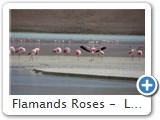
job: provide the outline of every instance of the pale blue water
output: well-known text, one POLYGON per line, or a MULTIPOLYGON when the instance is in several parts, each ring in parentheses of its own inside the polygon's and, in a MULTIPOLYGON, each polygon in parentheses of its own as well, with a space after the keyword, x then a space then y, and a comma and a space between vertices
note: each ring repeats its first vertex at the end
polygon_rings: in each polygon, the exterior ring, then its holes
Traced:
MULTIPOLYGON (((10 71, 11 69, 10 76, 10 82, 11 90, 12 88, 11 94, 21 94, 25 93, 28 94, 32 94, 23 90, 23 87, 19 89, 13 86, 22 86, 26 85, 34 87, 51 87, 55 88, 57 87, 65 91, 65 90, 69 88, 74 89, 81 88, 85 88, 86 92, 85 94, 92 94, 94 93, 90 93, 90 89, 94 90, 95 91, 98 89, 113 89, 118 88, 117 93, 114 94, 122 94, 126 92, 128 92, 125 94, 137 94, 136 86, 136 82, 130 81, 108 80, 104 79, 84 78, 77 77, 63 76, 54 76, 39 74, 34 73, 31 68, 12 68, 11 66, 10 71), (134 91, 129 90, 134 88, 134 91), (17 91, 14 90, 16 89, 17 91)), ((139 45, 143 45, 145 40, 145 36, 127 35, 106 35, 84 34, 62 34, 40 33, 31 33, 15 32, 11 32, 10 34, 10 38, 21 38, 32 39, 51 40, 72 40, 114 40, 134 42, 141 42, 143 43, 135 44, 128 43, 117 45, 106 45, 107 49, 107 56, 128 56, 128 52, 125 51, 128 50, 130 45, 133 47, 138 47, 139 45)), ((46 42, 41 42, 40 47, 41 45, 41 50, 39 55, 49 55, 51 54, 51 50, 58 45, 59 46, 63 48, 68 45, 72 50, 73 51, 79 47, 82 44, 72 43, 71 45, 65 44, 61 44, 50 42, 44 43, 46 42)), ((37 44, 32 42, 31 43, 19 42, 17 43, 11 43, 11 45, 22 46, 26 47, 28 51, 32 49, 37 46, 37 44)), ((104 94, 107 94, 107 91, 103 90, 104 94)), ((70 53, 75 56, 74 52, 70 53)), ((100 93, 102 92, 98 93, 96 94, 102 94, 100 93)), ((95 46, 99 46, 97 45, 95 44, 95 46)), ((80 94, 82 93, 77 93, 80 94)))
POLYGON ((74 77, 66 76, 62 76, 46 75, 35 73, 30 69, 31 70, 24 68, 11 68, 11 75, 10 79, 11 85, 22 85, 39 86, 44 86, 55 87, 53 86, 60 87, 76 87, 97 88, 101 88, 112 87, 110 88, 119 87, 135 87, 135 82, 130 82, 114 81, 110 81, 105 79, 89 78, 74 77))
POLYGON ((33 33, 27 32, 29 33, 25 32, 11 32, 10 34, 10 38, 20 38, 35 39, 52 40, 72 40, 70 39, 75 40, 111 40, 128 41, 143 41, 145 40, 145 36, 143 35, 112 35, 96 34, 68 34, 52 33, 33 33))
POLYGON ((36 94, 50 94, 52 95, 57 94, 61 95, 62 94, 106 94, 138 94, 136 88, 136 81, 128 81, 103 79, 91 78, 72 77, 68 76, 62 76, 46 75, 35 73, 32 70, 32 68, 20 67, 10 67, 10 94, 13 95, 21 95, 28 94, 26 95, 36 94), (57 91, 48 92, 48 90, 44 89, 44 87, 47 88, 55 90, 56 89, 57 91), (116 90, 112 92, 110 90, 116 90), (67 91, 70 90, 72 91, 67 91), (57 89, 58 87, 58 91, 57 89), (78 88, 78 92, 77 90, 78 88))

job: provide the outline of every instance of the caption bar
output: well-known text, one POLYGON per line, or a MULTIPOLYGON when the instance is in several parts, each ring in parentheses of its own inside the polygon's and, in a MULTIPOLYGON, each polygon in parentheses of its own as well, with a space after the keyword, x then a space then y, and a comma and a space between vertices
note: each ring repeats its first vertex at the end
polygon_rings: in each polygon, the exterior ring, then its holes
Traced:
POLYGON ((63 96, 59 95, 61 96, 45 96, 34 96, 26 98, 25 96, 10 96, 10 103, 7 110, 3 111, 7 114, 13 115, 12 114, 17 115, 15 114, 22 115, 32 114, 37 115, 87 115, 146 115, 150 113, 151 111, 151 99, 150 97, 146 97, 139 95, 114 95, 116 96, 108 95, 101 95, 87 96, 83 95, 77 96, 63 96), (41 110, 42 111, 44 112, 42 114, 41 110))

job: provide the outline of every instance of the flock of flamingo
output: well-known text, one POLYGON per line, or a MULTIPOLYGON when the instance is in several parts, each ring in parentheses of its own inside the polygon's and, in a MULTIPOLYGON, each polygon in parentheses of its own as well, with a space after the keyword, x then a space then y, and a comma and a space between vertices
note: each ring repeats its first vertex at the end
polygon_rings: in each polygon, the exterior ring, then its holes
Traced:
POLYGON ((143 51, 141 50, 145 47, 143 46, 139 46, 138 49, 134 48, 133 49, 130 45, 130 50, 128 54, 133 58, 135 56, 141 57, 143 55, 143 51))
MULTIPOLYGON (((77 55, 78 61, 81 54, 82 54, 81 50, 83 50, 90 53, 91 57, 90 61, 94 61, 94 57, 95 53, 100 53, 97 55, 99 55, 102 60, 103 60, 103 57, 105 53, 104 54, 104 50, 107 48, 105 46, 95 47, 93 43, 93 41, 88 41, 89 45, 87 46, 83 45, 76 49, 75 52, 76 57, 77 55), (92 47, 91 45, 92 43, 92 47)), ((38 55, 40 51, 40 41, 39 39, 35 41, 38 43, 38 47, 36 47, 28 52, 27 53, 26 48, 21 46, 22 47, 16 47, 15 45, 11 45, 9 49, 10 51, 10 55, 15 55, 16 53, 19 57, 19 59, 21 55, 25 54, 30 55, 30 62, 32 59, 32 61, 34 60, 34 56, 38 55)), ((65 47, 63 51, 59 45, 58 47, 52 48, 52 53, 56 55, 57 55, 57 59, 60 59, 60 54, 61 56, 62 52, 67 55, 68 55, 72 52, 71 51, 70 47, 65 47)), ((136 56, 141 57, 143 55, 143 51, 141 50, 145 47, 143 46, 139 46, 137 49, 130 46, 129 52, 128 53, 132 58, 136 56)), ((117 41, 114 43, 118 44, 116 43, 120 44, 117 41)), ((94 42, 97 43, 98 43, 98 41, 94 42)), ((13 42, 13 41, 14 40, 10 41, 13 42)), ((68 42, 71 43, 71 41, 68 42)), ((108 43, 108 41, 105 42, 108 43)))

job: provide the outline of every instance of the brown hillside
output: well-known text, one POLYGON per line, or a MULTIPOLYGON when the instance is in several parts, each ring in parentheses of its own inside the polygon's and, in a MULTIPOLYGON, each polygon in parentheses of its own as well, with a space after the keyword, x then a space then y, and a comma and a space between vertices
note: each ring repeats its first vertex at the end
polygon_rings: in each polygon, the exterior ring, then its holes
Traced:
POLYGON ((11 10, 10 13, 11 31, 35 32, 42 32, 63 33, 85 33, 104 34, 144 34, 145 30, 145 11, 143 10, 11 10))

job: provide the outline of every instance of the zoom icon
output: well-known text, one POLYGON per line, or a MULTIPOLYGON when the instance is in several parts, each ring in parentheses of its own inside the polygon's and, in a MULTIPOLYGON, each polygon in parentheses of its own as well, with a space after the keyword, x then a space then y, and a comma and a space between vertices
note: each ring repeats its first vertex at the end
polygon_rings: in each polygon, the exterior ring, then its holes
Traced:
POLYGON ((137 85, 137 89, 142 95, 146 96, 150 96, 153 95, 156 91, 158 87, 158 85, 157 80, 152 76, 148 76, 144 75, 140 77, 137 82, 136 87, 137 85))

